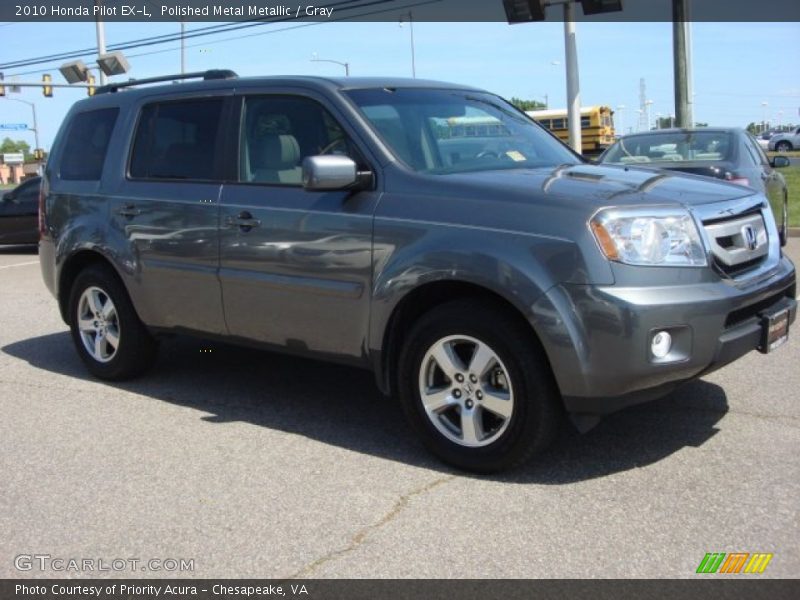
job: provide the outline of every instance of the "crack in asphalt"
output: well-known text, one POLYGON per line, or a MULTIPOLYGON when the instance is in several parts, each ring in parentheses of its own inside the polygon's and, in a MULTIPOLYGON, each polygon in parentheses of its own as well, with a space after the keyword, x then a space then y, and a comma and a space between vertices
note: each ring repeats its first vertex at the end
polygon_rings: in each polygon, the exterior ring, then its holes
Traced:
POLYGON ((439 478, 401 496, 387 513, 378 521, 364 527, 355 533, 346 547, 334 550, 313 561, 288 577, 290 579, 297 579, 308 576, 312 572, 327 563, 350 553, 354 551, 364 543, 371 533, 382 528, 398 517, 408 506, 411 499, 424 494, 456 478, 456 474, 439 478))

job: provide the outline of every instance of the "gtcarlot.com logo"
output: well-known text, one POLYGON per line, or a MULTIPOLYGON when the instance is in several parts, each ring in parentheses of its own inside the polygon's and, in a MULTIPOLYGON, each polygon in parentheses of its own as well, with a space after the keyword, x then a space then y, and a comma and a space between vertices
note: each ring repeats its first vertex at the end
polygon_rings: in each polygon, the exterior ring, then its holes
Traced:
POLYGON ((194 571, 194 559, 156 558, 147 559, 133 558, 76 558, 54 557, 48 554, 20 554, 15 557, 14 562, 16 570, 25 571, 80 572, 119 572, 123 571, 182 572, 189 572, 194 571))
POLYGON ((772 553, 741 553, 706 553, 704 557, 697 568, 696 573, 703 574, 762 574, 773 557, 772 553))

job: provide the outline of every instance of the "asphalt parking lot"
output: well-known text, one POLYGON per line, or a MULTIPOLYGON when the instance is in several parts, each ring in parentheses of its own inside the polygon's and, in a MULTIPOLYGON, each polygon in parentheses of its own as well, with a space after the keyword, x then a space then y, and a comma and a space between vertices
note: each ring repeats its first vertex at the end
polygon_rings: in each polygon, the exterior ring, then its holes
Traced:
MULTIPOLYGON (((504 476, 470 477, 441 466, 422 449, 403 421, 399 407, 379 394, 367 372, 181 338, 165 342, 156 368, 141 380, 112 386, 87 377, 54 302, 42 283, 35 250, 0 248, 0 577, 80 576, 73 572, 18 571, 13 562, 21 553, 83 559, 194 559, 194 572, 111 571, 107 576, 284 577, 691 577, 706 552, 769 552, 775 554, 763 577, 796 577, 800 570, 800 328, 786 345, 770 357, 756 353, 661 400, 613 415, 583 437, 565 427, 556 445, 536 462, 504 476)), ((800 239, 793 238, 788 251, 800 265, 800 239)))

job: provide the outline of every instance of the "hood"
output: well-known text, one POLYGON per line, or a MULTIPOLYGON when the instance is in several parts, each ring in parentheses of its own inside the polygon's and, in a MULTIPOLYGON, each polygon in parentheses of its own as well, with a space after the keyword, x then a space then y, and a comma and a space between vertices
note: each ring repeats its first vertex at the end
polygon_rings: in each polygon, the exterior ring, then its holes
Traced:
POLYGON ((594 209, 612 205, 657 204, 678 204, 690 206, 736 199, 752 195, 753 191, 738 185, 678 172, 640 167, 584 164, 552 168, 488 171, 442 175, 435 178, 447 181, 451 193, 456 190, 458 194, 467 196, 478 195, 510 201, 562 206, 571 206, 594 209))

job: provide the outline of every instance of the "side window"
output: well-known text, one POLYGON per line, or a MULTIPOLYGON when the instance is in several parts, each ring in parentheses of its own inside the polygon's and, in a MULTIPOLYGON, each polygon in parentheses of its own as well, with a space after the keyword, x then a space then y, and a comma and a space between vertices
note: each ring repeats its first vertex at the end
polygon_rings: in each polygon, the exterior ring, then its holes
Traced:
POLYGON ((29 184, 19 193, 18 200, 20 204, 26 207, 38 206, 40 183, 38 180, 29 184))
POLYGON ((222 98, 157 103, 145 106, 141 112, 130 161, 129 172, 131 178, 152 179, 207 180, 219 179, 215 173, 215 161, 223 102, 222 98))
POLYGON ((240 141, 239 181, 244 182, 280 185, 302 185, 302 162, 305 157, 326 154, 348 155, 357 162, 361 162, 354 147, 338 123, 320 104, 308 98, 283 96, 251 96, 245 98, 240 141))
POLYGON ((99 180, 101 176, 109 141, 119 112, 119 108, 109 108, 80 113, 75 116, 68 130, 66 143, 63 150, 59 173, 62 180, 99 180))

